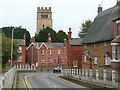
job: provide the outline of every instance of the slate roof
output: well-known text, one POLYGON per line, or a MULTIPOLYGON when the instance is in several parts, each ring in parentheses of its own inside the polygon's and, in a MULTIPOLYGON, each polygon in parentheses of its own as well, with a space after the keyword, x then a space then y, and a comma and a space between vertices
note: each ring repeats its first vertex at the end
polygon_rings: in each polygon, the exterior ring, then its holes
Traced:
POLYGON ((18 45, 26 45, 26 43, 24 39, 16 39, 18 43, 18 45))
POLYGON ((93 23, 84 37, 82 41, 82 43, 93 43, 97 42, 108 41, 113 39, 113 21, 116 17, 117 19, 119 14, 120 16, 120 4, 118 7, 118 4, 113 7, 99 13, 96 18, 95 18, 93 23))
POLYGON ((72 38, 70 41, 69 39, 70 45, 82 45, 81 41, 83 40, 79 38, 72 38))
POLYGON ((37 48, 41 46, 43 43, 49 48, 64 48, 65 46, 65 44, 63 43, 53 43, 41 42, 35 42, 34 44, 37 48))

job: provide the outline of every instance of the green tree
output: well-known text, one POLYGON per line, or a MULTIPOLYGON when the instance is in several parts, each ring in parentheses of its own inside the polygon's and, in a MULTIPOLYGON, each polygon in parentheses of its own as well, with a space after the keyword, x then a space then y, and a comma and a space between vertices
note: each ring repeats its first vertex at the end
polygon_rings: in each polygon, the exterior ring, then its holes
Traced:
POLYGON ((46 28, 45 28, 39 32, 39 34, 35 36, 36 43, 37 42, 47 42, 48 36, 50 32, 50 36, 52 40, 52 42, 63 42, 65 37, 67 40, 67 34, 61 30, 57 33, 55 33, 57 32, 52 29, 48 27, 46 28))
POLYGON ((47 27, 48 28, 45 28, 39 32, 39 34, 35 36, 36 43, 37 42, 46 42, 48 38, 48 34, 50 33, 50 36, 52 40, 52 42, 58 42, 58 40, 57 33, 53 30, 51 28, 47 27))
POLYGON ((82 23, 82 25, 80 29, 82 31, 79 31, 78 36, 81 38, 83 38, 88 30, 92 24, 92 21, 90 20, 86 20, 86 22, 84 23, 82 23))
MULTIPOLYGON (((7 37, 3 32, 2 34, 2 65, 4 66, 8 61, 9 59, 10 61, 11 51, 11 39, 7 37)), ((17 59, 18 55, 18 45, 16 40, 14 40, 13 43, 13 60, 16 59, 17 59)))
MULTIPOLYGON (((21 28, 16 28, 15 30, 14 28, 14 33, 13 38, 16 39, 23 39, 24 38, 24 34, 26 34, 26 45, 28 46, 30 43, 30 39, 31 39, 29 31, 25 30, 27 29, 21 28)), ((12 36, 12 29, 15 27, 3 27, 2 29, 2 33, 4 33, 7 37, 11 38, 12 36)))
POLYGON ((61 30, 57 33, 58 41, 62 43, 63 43, 65 37, 67 40, 68 36, 65 32, 64 32, 61 30))

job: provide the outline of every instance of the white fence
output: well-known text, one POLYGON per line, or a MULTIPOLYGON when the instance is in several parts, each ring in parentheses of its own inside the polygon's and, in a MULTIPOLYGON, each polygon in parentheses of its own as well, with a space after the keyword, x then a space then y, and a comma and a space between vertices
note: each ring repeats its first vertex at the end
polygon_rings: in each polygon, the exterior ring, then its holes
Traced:
POLYGON ((90 70, 84 69, 86 70, 82 69, 63 69, 62 74, 64 76, 71 77, 72 78, 76 78, 80 80, 83 80, 89 82, 87 81, 92 82, 98 84, 99 84, 111 87, 118 88, 119 86, 118 87, 119 84, 117 83, 120 83, 120 81, 118 81, 119 75, 120 75, 117 71, 113 70, 110 71, 106 70, 101 71, 97 70, 92 71, 94 70, 90 70))
POLYGON ((0 81, 0 90, 3 88, 12 88, 13 85, 16 72, 16 67, 15 66, 3 75, 1 76, 0 81))
POLYGON ((17 67, 16 68, 19 72, 20 70, 23 71, 31 71, 29 70, 35 71, 36 70, 36 66, 35 65, 31 65, 31 66, 28 64, 25 65, 19 64, 15 66, 17 67))

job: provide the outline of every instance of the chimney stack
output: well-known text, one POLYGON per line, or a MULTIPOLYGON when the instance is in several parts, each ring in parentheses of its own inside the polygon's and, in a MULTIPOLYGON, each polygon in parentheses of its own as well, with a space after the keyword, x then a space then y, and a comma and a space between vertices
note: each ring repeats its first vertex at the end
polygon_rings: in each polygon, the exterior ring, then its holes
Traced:
POLYGON ((71 28, 69 28, 68 36, 68 40, 71 40, 72 35, 71 28))
POLYGON ((50 43, 52 42, 50 35, 50 33, 48 33, 48 38, 47 42, 50 43))
POLYGON ((26 33, 24 33, 24 40, 26 40, 26 33))
POLYGON ((117 0, 117 4, 119 4, 120 2, 120 0, 117 0))
POLYGON ((35 43, 35 37, 32 37, 31 39, 31 43, 35 43))
POLYGON ((64 38, 64 39, 64 43, 66 46, 67 42, 66 38, 64 38))
POLYGON ((46 42, 51 43, 52 42, 51 37, 48 37, 48 41, 46 42))
POLYGON ((100 3, 98 9, 98 15, 102 10, 102 6, 101 8, 100 3))

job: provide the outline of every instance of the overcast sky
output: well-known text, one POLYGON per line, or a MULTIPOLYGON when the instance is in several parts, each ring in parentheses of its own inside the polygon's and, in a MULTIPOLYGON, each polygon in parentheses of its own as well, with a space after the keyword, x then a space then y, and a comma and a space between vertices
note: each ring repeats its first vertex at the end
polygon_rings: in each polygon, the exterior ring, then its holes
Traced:
POLYGON ((24 28, 25 28, 30 32, 31 36, 35 36, 34 35, 36 31, 36 23, 37 7, 52 7, 52 12, 53 24, 53 28, 56 32, 60 30, 64 30, 67 34, 68 30, 68 28, 71 27, 72 29, 72 37, 76 38, 77 36, 78 38, 78 33, 80 30, 81 24, 85 22, 85 21, 89 19, 93 21, 94 19, 97 15, 97 8, 99 5, 100 3, 103 7, 103 10, 105 10, 109 8, 114 6, 115 5, 117 0, 0 0, 0 27, 7 26, 21 26, 24 28))

